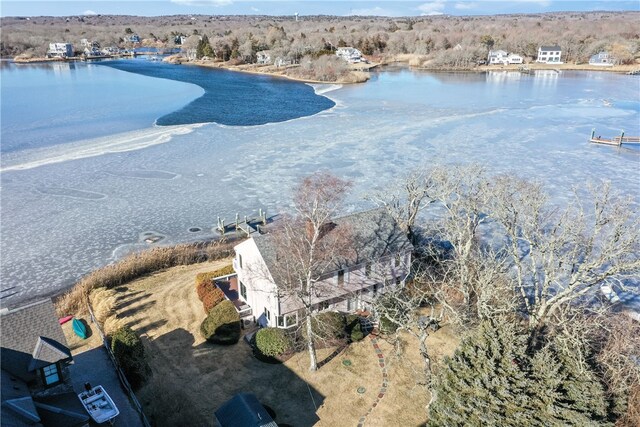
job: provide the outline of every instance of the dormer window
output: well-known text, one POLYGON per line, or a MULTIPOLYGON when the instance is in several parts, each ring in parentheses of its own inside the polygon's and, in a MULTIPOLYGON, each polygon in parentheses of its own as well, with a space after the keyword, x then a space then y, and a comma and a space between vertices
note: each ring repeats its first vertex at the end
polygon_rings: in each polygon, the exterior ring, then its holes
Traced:
POLYGON ((51 386, 61 382, 58 365, 53 363, 52 365, 46 366, 41 370, 44 383, 48 386, 51 386))

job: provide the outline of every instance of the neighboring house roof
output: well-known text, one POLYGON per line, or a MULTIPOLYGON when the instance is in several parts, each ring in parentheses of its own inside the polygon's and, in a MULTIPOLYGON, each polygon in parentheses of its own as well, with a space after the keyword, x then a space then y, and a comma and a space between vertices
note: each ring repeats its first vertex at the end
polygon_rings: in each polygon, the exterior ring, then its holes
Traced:
POLYGON ((40 417, 35 406, 26 383, 18 378, 13 377, 10 373, 2 369, 0 381, 1 390, 2 407, 0 411, 1 419, 0 425, 4 426, 42 426, 40 417))
MULTIPOLYGON (((344 233, 348 235, 351 242, 347 253, 341 253, 336 263, 334 271, 342 268, 346 268, 360 264, 377 260, 385 256, 404 252, 414 249, 406 236, 385 208, 378 208, 334 219, 331 224, 335 225, 328 233, 344 233)), ((254 241, 272 277, 277 270, 277 255, 276 240, 272 237, 274 232, 254 237, 254 241)))
POLYGON ((215 411, 215 418, 222 427, 277 427, 277 425, 261 403, 260 403, 255 395, 248 393, 239 393, 222 405, 219 409, 215 411))
POLYGON ((540 51, 559 51, 561 50, 560 46, 556 45, 552 46, 542 46, 540 47, 540 51))
POLYGON ((34 403, 37 409, 43 424, 46 427, 79 427, 87 425, 89 421, 89 417, 86 410, 75 393, 70 392, 37 398, 34 403))
POLYGON ((62 330, 57 320, 57 316, 51 300, 45 300, 10 311, 3 312, 0 321, 0 329, 2 333, 2 340, 0 344, 2 369, 23 380, 28 381, 34 377, 34 370, 61 360, 72 359, 62 330))

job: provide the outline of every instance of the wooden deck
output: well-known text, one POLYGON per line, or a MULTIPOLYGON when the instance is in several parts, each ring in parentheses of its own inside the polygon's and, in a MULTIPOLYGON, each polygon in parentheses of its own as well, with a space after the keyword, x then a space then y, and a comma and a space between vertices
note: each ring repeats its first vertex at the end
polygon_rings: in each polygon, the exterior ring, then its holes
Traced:
POLYGON ((618 146, 630 144, 640 144, 640 137, 631 136, 629 137, 616 137, 609 139, 610 138, 593 137, 589 139, 589 143, 594 143, 613 146, 618 146))

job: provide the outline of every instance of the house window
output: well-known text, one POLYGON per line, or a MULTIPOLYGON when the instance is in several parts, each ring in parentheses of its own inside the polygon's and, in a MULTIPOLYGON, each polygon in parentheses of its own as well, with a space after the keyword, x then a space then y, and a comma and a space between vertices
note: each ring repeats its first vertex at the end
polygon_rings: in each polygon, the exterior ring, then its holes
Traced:
POLYGON ((247 299, 246 288, 244 284, 243 284, 242 281, 239 282, 240 286, 240 294, 242 298, 246 301, 247 299))
POLYGON ((265 306, 264 310, 264 314, 268 321, 270 321, 271 317, 270 319, 270 312, 265 306))
POLYGON ((290 314, 285 316, 285 326, 288 327, 293 326, 297 324, 297 316, 294 312, 294 314, 290 314))
POLYGON ((319 306, 319 311, 325 310, 329 308, 329 301, 323 301, 319 303, 318 308, 319 306))
POLYGON ((339 270, 337 274, 338 286, 342 286, 344 283, 344 277, 345 273, 344 269, 340 270, 339 270))
POLYGON ((57 364, 53 364, 43 368, 42 371, 45 385, 51 385, 61 382, 60 378, 57 364))
POLYGON ((277 316, 277 326, 280 327, 284 327, 285 325, 285 321, 284 316, 277 316))
POLYGON ((238 254, 238 263, 240 268, 243 268, 242 257, 242 255, 240 254, 238 254))
POLYGON ((371 267, 372 269, 371 263, 367 263, 365 266, 365 276, 367 277, 371 277, 371 267))

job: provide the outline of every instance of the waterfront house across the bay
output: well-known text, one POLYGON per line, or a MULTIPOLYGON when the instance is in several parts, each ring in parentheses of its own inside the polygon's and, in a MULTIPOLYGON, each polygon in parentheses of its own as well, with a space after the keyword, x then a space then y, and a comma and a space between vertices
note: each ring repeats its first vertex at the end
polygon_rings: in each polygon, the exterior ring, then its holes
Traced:
POLYGON ((350 63, 357 63, 362 62, 362 53, 357 49, 353 47, 339 47, 336 51, 336 56, 350 63))
POLYGON ((590 57, 589 62, 590 65, 601 66, 613 66, 615 63, 615 59, 608 52, 604 51, 596 54, 590 57))
POLYGON ((74 56, 73 48, 72 44, 68 43, 50 43, 49 48, 47 52, 47 57, 52 58, 69 58, 74 56))
MULTIPOLYGON (((346 235, 349 243, 332 264, 321 272, 315 286, 317 291, 311 300, 315 311, 330 310, 350 312, 360 309, 368 309, 373 298, 379 292, 383 292, 386 287, 403 283, 408 273, 413 247, 406 236, 385 209, 376 209, 334 219, 328 232, 346 235)), ((235 247, 236 256, 233 263, 237 276, 240 299, 249 306, 260 325, 282 328, 295 327, 298 323, 298 312, 302 307, 301 302, 281 287, 282 261, 278 256, 276 231, 249 238, 235 247)))
POLYGON ((555 64, 562 64, 561 58, 562 52, 561 48, 557 44, 552 46, 539 46, 536 62, 540 63, 555 64))

